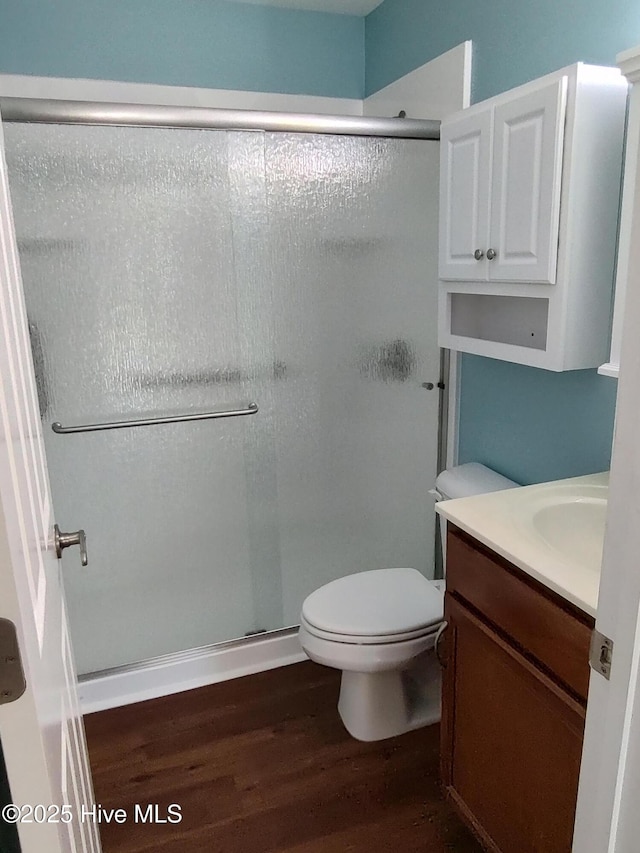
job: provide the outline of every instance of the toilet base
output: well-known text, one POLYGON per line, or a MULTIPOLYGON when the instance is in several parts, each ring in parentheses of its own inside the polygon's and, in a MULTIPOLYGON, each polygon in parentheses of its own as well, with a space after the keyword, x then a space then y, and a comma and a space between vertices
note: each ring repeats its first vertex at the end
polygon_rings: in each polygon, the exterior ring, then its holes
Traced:
POLYGON ((338 709, 346 729, 354 738, 363 741, 375 741, 393 737, 411 730, 438 722, 440 718, 441 700, 441 671, 432 649, 423 653, 413 660, 408 668, 400 671, 365 672, 343 671, 338 709))

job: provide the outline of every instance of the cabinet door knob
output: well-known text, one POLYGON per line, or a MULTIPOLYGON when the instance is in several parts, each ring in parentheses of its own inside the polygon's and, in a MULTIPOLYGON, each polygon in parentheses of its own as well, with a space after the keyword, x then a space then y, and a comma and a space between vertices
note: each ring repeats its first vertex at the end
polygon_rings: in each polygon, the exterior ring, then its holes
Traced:
POLYGON ((476 249, 474 253, 474 257, 477 261, 481 260, 484 256, 484 252, 480 249, 476 249))
POLYGON ((486 255, 488 260, 490 261, 496 258, 497 254, 497 253, 494 249, 490 248, 489 250, 488 248, 486 255))

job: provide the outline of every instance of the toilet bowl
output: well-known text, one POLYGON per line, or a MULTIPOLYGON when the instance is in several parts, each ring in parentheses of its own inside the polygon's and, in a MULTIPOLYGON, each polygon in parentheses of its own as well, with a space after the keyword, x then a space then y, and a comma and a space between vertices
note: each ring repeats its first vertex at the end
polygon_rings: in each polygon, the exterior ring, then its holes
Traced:
POLYGON ((303 603, 299 636, 303 650, 311 660, 343 671, 338 709, 344 725, 352 736, 361 741, 381 740, 438 721, 440 717, 440 668, 435 656, 434 643, 443 618, 443 583, 428 580, 416 570, 409 568, 390 568, 362 572, 332 581, 309 595, 303 603))
MULTIPOLYGON (((299 636, 302 647, 310 659, 324 665, 343 670, 338 709, 345 726, 353 737, 366 741, 383 739, 438 721, 440 717, 441 673, 434 647, 443 622, 444 580, 430 581, 413 568, 391 568, 363 572, 330 582, 309 595, 303 603, 299 636)), ((463 497, 517 487, 517 483, 478 463, 471 461, 439 473, 433 493, 437 500, 463 497)), ((443 556, 445 552, 445 526, 441 530, 443 556)))

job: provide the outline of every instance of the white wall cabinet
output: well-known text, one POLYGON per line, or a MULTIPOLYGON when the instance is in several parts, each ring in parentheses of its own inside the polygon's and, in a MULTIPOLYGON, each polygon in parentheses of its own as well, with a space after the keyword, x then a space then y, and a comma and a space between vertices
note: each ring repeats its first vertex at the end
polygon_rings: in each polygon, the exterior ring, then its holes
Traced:
POLYGON ((594 67, 579 63, 469 108, 443 121, 441 135, 439 341, 444 347, 554 370, 578 369, 598 366, 606 358, 617 226, 627 85, 618 69, 594 67))
POLYGON ((559 218, 560 180, 566 99, 566 76, 471 115, 463 115, 443 126, 441 137, 448 179, 443 183, 443 205, 440 276, 455 280, 555 282, 559 218))

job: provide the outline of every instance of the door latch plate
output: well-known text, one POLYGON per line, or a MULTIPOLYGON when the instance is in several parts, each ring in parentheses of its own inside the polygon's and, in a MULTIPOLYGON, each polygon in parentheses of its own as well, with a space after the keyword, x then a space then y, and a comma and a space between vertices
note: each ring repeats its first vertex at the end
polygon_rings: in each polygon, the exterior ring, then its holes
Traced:
POLYGON ((0 617, 0 704, 5 704, 15 701, 21 697, 26 689, 26 682, 14 623, 7 619, 0 617))
POLYGON ((612 640, 596 629, 594 629, 592 634, 590 648, 590 664, 593 669, 609 680, 611 671, 614 644, 612 640))

